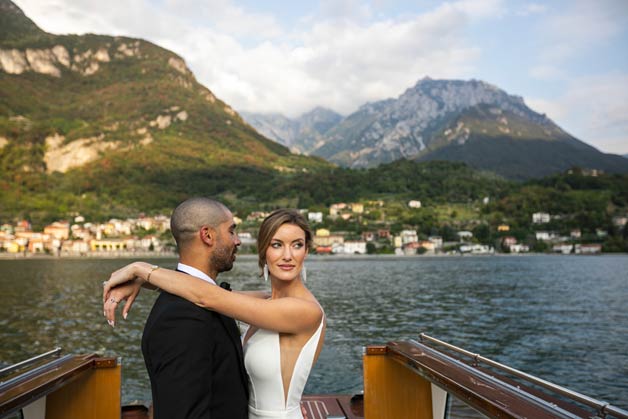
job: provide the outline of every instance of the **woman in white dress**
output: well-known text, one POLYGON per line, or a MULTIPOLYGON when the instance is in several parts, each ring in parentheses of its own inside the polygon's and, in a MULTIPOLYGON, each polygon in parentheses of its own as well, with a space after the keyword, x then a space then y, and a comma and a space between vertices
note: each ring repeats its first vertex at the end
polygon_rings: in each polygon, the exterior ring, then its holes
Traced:
MULTIPOLYGON (((282 209, 275 211, 265 219, 260 227, 258 238, 259 265, 265 278, 271 281, 271 299, 262 299, 228 291, 180 272, 163 269, 154 270, 151 265, 139 262, 127 266, 113 273, 106 286, 106 290, 138 277, 140 282, 146 282, 201 306, 239 320, 250 325, 242 337, 245 364, 249 377, 249 419, 269 418, 302 419, 300 401, 309 374, 318 357, 324 340, 325 322, 323 310, 314 296, 304 285, 306 274, 303 264, 312 242, 312 233, 303 216, 296 211, 282 209)), ((112 312, 107 312, 108 317, 114 316, 112 312)))

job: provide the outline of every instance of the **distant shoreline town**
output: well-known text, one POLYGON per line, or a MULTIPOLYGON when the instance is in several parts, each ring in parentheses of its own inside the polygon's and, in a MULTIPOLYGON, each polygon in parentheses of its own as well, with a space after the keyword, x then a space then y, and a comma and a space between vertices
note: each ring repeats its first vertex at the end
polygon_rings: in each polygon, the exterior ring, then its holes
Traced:
MULTIPOLYGON (((312 251, 317 254, 356 255, 377 254, 410 255, 485 255, 499 253, 516 254, 534 252, 570 254, 598 254, 603 252, 602 242, 609 232, 599 228, 585 236, 580 229, 572 229, 566 234, 544 229, 553 219, 562 217, 543 212, 532 213, 531 225, 535 227, 524 241, 520 240, 510 234, 510 225, 502 224, 493 227, 485 225, 484 229, 448 231, 447 237, 433 234, 422 234, 420 227, 395 226, 387 219, 384 201, 370 201, 362 203, 336 203, 328 207, 326 211, 301 210, 315 229, 312 251), (343 231, 337 227, 359 225, 359 230, 343 231), (492 238, 487 244, 485 229, 495 229, 488 235, 492 238)), ((71 221, 61 220, 44 226, 42 231, 34 231, 28 219, 12 224, 0 225, 0 258, 15 258, 41 256, 62 257, 176 257, 176 247, 170 233, 170 218, 164 215, 148 216, 141 215, 137 218, 113 219, 103 223, 90 222, 80 215, 76 215, 71 221)), ((269 212, 253 211, 243 219, 235 217, 242 246, 241 253, 255 253, 257 227, 269 212)), ((624 217, 613 217, 613 223, 617 228, 625 229, 628 219, 624 217)), ((406 205, 409 210, 421 210, 422 204, 417 200, 409 200, 406 205)))

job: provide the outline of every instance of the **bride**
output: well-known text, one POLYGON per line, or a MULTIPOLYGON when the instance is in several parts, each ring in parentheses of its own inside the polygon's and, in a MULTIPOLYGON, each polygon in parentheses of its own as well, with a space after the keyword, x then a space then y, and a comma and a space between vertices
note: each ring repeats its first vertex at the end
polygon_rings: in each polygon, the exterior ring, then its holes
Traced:
MULTIPOLYGON (((156 267, 142 262, 133 263, 113 273, 105 284, 104 297, 106 302, 112 288, 135 279, 137 284, 135 290, 126 295, 132 303, 142 284, 150 284, 167 292, 184 298, 199 306, 239 320, 250 325, 242 337, 245 365, 249 378, 249 419, 270 418, 302 419, 300 400, 311 369, 317 360, 324 341, 325 317, 322 309, 315 297, 304 285, 306 274, 303 264, 312 242, 312 233, 303 216, 294 210, 281 209, 273 212, 263 222, 258 233, 258 263, 266 280, 271 282, 271 298, 263 299, 226 290, 183 273, 156 267)), ((113 321, 115 310, 110 308, 104 311, 109 321, 113 321)), ((125 317, 130 305, 128 300, 124 310, 125 317)))

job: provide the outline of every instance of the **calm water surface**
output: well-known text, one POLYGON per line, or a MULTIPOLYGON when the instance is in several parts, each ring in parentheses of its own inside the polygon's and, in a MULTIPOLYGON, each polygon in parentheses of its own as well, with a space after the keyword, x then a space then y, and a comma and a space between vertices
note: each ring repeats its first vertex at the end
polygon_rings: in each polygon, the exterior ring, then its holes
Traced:
MULTIPOLYGON (((423 332, 580 392, 628 409, 628 256, 493 256, 489 257, 404 258, 400 257, 359 258, 311 257, 308 261, 308 284, 325 309, 328 322, 326 345, 305 389, 309 393, 353 393, 362 390, 361 352, 364 345, 417 337, 423 332)), ((129 262, 122 260, 0 260, 0 364, 13 363, 61 345, 65 352, 81 353, 94 352, 123 357, 123 402, 150 400, 150 386, 139 347, 144 322, 157 293, 142 292, 127 320, 120 319, 114 330, 102 318, 101 285, 111 271, 129 262)), ((234 289, 262 289, 265 285, 256 275, 256 259, 240 256, 233 271, 222 275, 219 279, 230 281, 234 289)), ((161 266, 174 267, 176 260, 155 260, 161 266)))

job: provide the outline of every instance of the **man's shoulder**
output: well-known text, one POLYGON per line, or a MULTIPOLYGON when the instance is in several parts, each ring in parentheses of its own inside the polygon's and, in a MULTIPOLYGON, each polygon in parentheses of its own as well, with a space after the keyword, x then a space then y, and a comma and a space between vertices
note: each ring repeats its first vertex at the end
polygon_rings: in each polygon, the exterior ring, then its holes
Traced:
POLYGON ((216 313, 205 309, 185 299, 167 292, 161 291, 153 306, 150 317, 159 316, 175 316, 180 317, 189 316, 195 318, 209 319, 215 316, 216 313))

